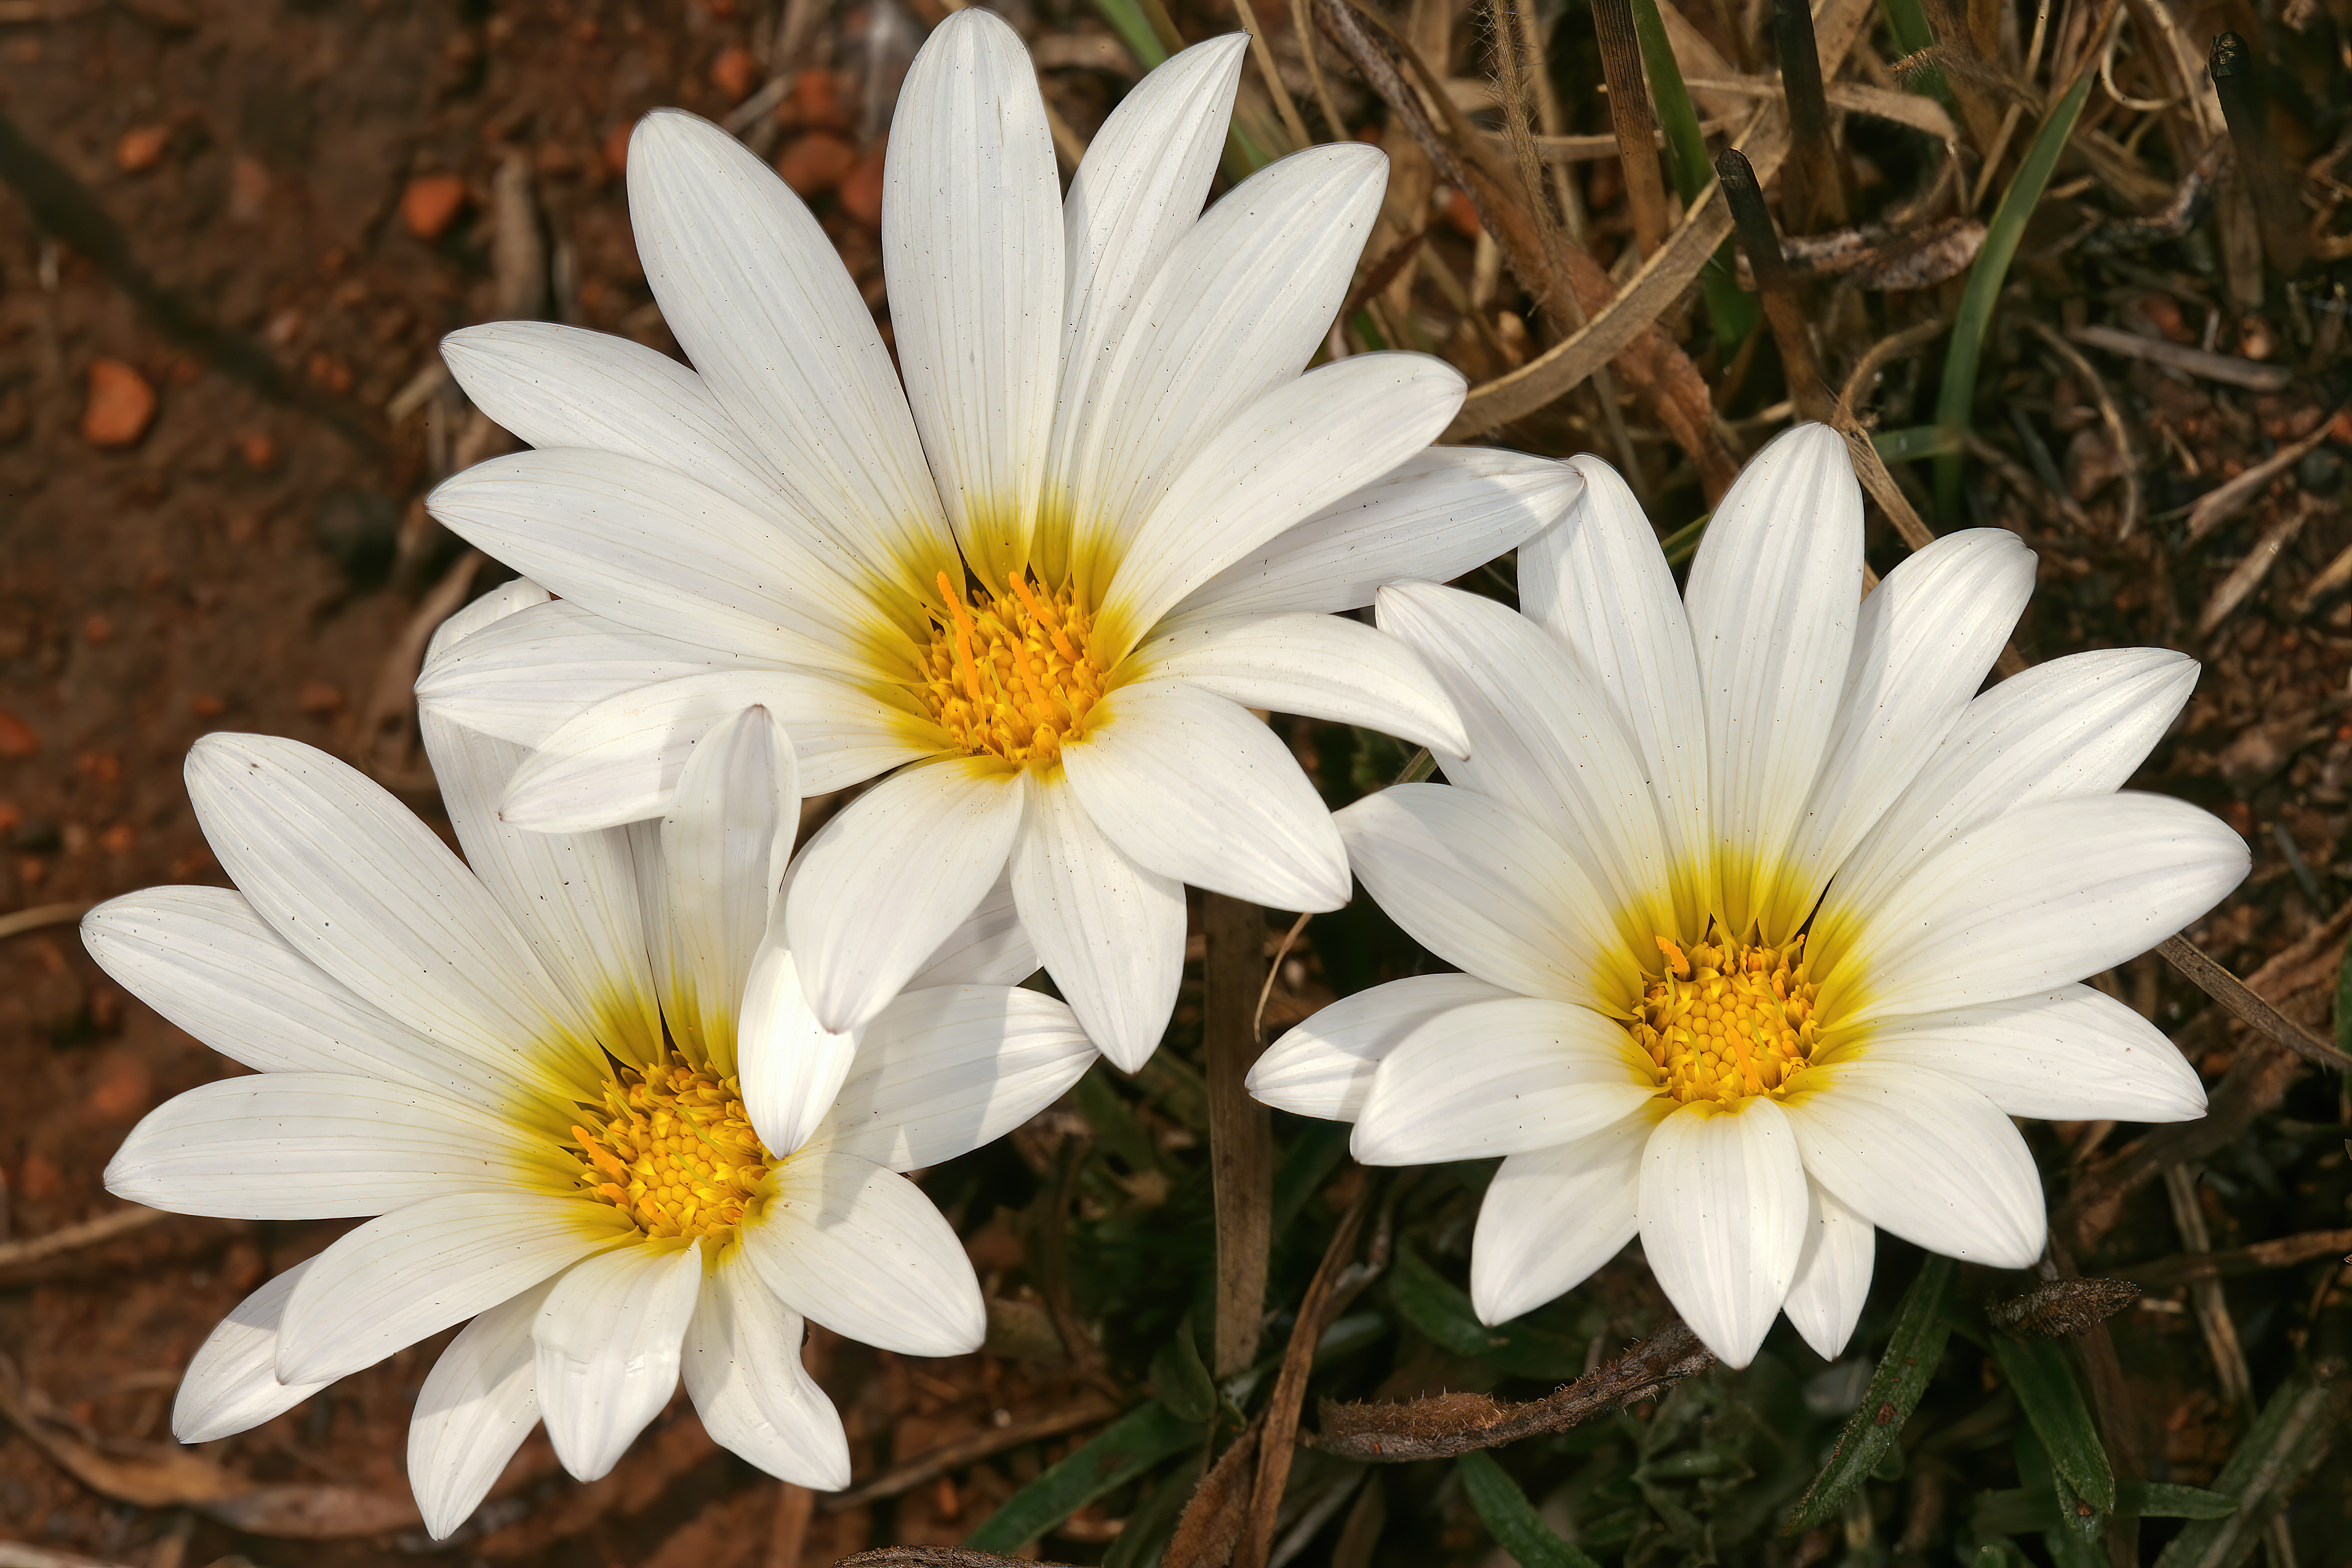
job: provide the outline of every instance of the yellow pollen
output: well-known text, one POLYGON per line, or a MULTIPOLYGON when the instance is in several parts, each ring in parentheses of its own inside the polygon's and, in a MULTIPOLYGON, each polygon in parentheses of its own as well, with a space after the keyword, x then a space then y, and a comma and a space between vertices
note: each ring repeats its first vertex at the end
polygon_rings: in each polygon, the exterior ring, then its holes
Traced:
POLYGON ((1729 1106, 1756 1094, 1784 1095, 1809 1064, 1819 1037, 1814 1005, 1819 987, 1808 979, 1801 935, 1779 947, 1714 937, 1685 946, 1662 936, 1655 939, 1664 961, 1663 973, 1648 979, 1638 1016, 1625 1026, 1664 1076, 1661 1092, 1683 1103, 1707 1099, 1729 1106))
POLYGON ((914 692, 963 755, 994 755, 1013 763, 1053 762, 1064 742, 1083 734, 1087 714, 1104 695, 1104 676, 1088 646, 1094 618, 1066 588, 1044 589, 1024 576, 1013 579, 1007 595, 975 587, 966 598, 942 572, 936 580, 943 607, 932 612, 934 633, 919 658, 914 692))
POLYGON ((625 1069, 607 1083, 605 1105, 587 1118, 600 1126, 576 1125, 571 1130, 579 1152, 581 1190, 622 1210, 649 1237, 690 1238, 728 1231, 743 1222, 774 1162, 750 1125, 735 1078, 719 1079, 672 1056, 642 1072, 625 1069))

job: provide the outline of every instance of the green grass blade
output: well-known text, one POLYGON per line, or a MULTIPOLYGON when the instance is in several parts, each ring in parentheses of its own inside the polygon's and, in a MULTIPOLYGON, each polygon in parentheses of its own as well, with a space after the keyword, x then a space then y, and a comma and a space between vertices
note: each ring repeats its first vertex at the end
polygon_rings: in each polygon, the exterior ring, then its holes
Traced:
POLYGON ((1940 1308, 1957 1265, 1948 1258, 1930 1254, 1903 1300, 1889 1346, 1881 1358, 1863 1401, 1847 1423, 1830 1458, 1798 1505, 1787 1529, 1790 1534, 1808 1530, 1837 1515, 1843 1502, 1896 1447, 1900 1428, 1918 1405, 1945 1348, 1951 1329, 1940 1308))
POLYGON ((1439 1346, 1459 1355, 1483 1360, 1501 1372, 1533 1379, 1564 1381, 1582 1375, 1586 1352, 1580 1342, 1526 1324, 1488 1327, 1478 1321, 1467 1294, 1445 1280, 1412 1247, 1400 1240, 1395 1250, 1396 1265, 1390 1281, 1391 1300, 1409 1324, 1439 1346))
POLYGON ((1203 1441, 1205 1425, 1185 1421, 1155 1399, 1126 1414, 1074 1453, 1050 1468, 1011 1498, 965 1540, 964 1545, 975 1551, 1011 1553, 1051 1529, 1080 1508, 1131 1479, 1173 1454, 1203 1441))
MULTIPOLYGON (((1716 178, 1696 112, 1674 55, 1654 0, 1630 0, 1653 100, 1665 140, 1669 172, 1687 211, 1716 178)), ((1755 328, 1759 314, 1756 300, 1738 288, 1731 243, 1727 239, 1702 270, 1701 282, 1716 339, 1727 353, 1739 345, 1755 328)))
POLYGON ((2057 1473, 2084 1500, 2102 1514, 2115 1511, 2116 1487, 2106 1455, 2063 1347, 2050 1340, 2017 1341, 1995 1334, 1988 1344, 2057 1473))
POLYGON ((1456 1462, 1465 1495, 1497 1542, 1523 1568, 1600 1568, 1593 1559, 1553 1532, 1507 1473, 1484 1450, 1476 1450, 1462 1455, 1456 1462))
MULTIPOLYGON (((1937 408, 1937 424, 1947 429, 1955 447, 1970 426, 1979 358, 2010 265, 2083 109, 2095 74, 2086 70, 2049 111, 1989 225, 1986 239, 1972 267, 1952 331, 1937 408)), ((1937 509, 1948 521, 1958 516, 1961 458, 1956 450, 1936 459, 1937 509)))
POLYGON ((1150 21, 1137 0, 1094 0, 1095 9, 1114 30, 1147 71, 1164 62, 1169 56, 1150 21))

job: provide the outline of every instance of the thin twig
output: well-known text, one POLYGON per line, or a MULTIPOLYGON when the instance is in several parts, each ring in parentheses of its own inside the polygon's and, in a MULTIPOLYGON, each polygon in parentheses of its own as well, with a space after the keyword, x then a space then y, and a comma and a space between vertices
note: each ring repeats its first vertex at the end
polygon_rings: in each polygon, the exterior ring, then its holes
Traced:
POLYGON ((0 940, 47 927, 77 921, 95 906, 88 901, 54 903, 32 907, 0 917, 0 940))
POLYGON ((2115 450, 2124 489, 2122 513, 2115 536, 2119 540, 2130 536, 2141 518, 2142 503, 2138 459, 2118 406, 2104 380, 2074 345, 2045 323, 2029 319, 2026 324, 2040 336, 2071 370, 2084 381, 2097 405, 2115 450))
POLYGON ((2177 1255, 2117 1268, 2116 1272, 2151 1289, 2167 1289, 2207 1279, 2221 1279, 2299 1265, 2320 1258, 2352 1253, 2352 1228, 2310 1232, 2256 1243, 2227 1250, 2192 1255, 2177 1255))
POLYGON ((1346 125, 1335 104, 1318 59, 1317 34, 1311 10, 1312 0, 1290 0, 1290 10, 1305 63, 1318 106, 1327 122, 1327 129, 1335 140, 1345 141, 1348 137, 1346 125))
POLYGON ((2265 579, 2286 548, 2290 546, 2313 517, 2326 508, 2326 503, 2304 493, 2265 528, 2244 557, 2224 578, 2200 616, 2195 633, 2200 638, 2209 637, 2265 579))
POLYGON ((106 1241, 134 1232, 166 1217, 165 1212, 142 1206, 120 1210, 59 1230, 0 1245, 0 1269, 26 1265, 106 1241))
POLYGON ((2280 448, 2269 458, 2199 499, 2189 512, 2186 543, 2193 546, 2250 505, 2273 481, 2328 437, 2335 419, 2352 407, 2348 403, 2320 422, 2305 437, 2280 448))
POLYGON ((1312 142, 1294 101, 1279 73, 1250 0, 1234 0, 1236 13, 1249 37, 1253 56, 1278 114, 1296 148, 1304 149, 1312 142))
POLYGON ((1270 1112, 1247 1094, 1243 1082, 1259 1052, 1253 1014, 1264 957, 1265 927, 1258 905, 1212 891, 1204 896, 1205 942, 1203 1027, 1210 1121, 1210 1152, 1216 1242, 1213 1371, 1219 1379, 1229 1378, 1251 1364, 1260 1338, 1270 1248, 1272 1154, 1270 1112))
POLYGON ((2171 965, 2242 1022, 2268 1038, 2309 1061, 2340 1070, 2352 1070, 2352 1058, 2280 1011, 2185 937, 2175 934, 2155 949, 2171 965))
POLYGON ((1118 1403, 1101 1396, 1085 1396, 1066 1407, 987 1429, 930 1448, 848 1490, 825 1497, 821 1504, 825 1512, 836 1512, 903 1493, 947 1473, 967 1467, 1011 1448, 1111 1419, 1121 1412, 1118 1403))
POLYGON ((1268 965, 1265 981, 1260 990, 1253 1019, 1254 1034, 1262 1040, 1264 1036, 1264 1016, 1273 987, 1286 957, 1312 917, 1312 911, 1300 913, 1281 940, 1268 965))

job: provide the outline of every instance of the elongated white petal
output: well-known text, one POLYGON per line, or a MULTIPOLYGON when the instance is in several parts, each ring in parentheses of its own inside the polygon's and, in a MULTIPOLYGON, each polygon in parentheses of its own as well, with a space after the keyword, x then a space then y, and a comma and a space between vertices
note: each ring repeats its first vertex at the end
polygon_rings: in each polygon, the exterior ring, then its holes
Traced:
POLYGON ((907 404, 868 310, 832 245, 803 205, 761 160, 715 125, 677 110, 663 110, 640 121, 629 146, 630 218, 649 283, 670 327, 709 387, 793 495, 796 510, 848 547, 876 573, 919 595, 929 594, 935 573, 955 567, 956 557, 907 404))
POLYGON ((1455 758, 1468 751, 1468 742, 1450 698, 1414 649, 1357 622, 1325 614, 1286 613, 1163 623, 1129 658, 1138 679, 1179 679, 1244 706, 1307 715, 1375 729, 1455 758))
POLYGON ((428 1037, 370 1004, 298 952, 233 889, 165 887, 147 889, 103 903, 83 918, 82 941, 103 970, 170 1021, 232 1059, 263 1073, 320 1072, 361 1074, 493 1109, 510 1107, 531 1093, 503 1052, 497 1058, 428 1037))
POLYGON ((1106 595, 1097 636, 1108 657, 1120 658, 1175 605, 1248 552, 1407 460, 1443 430, 1467 390, 1460 373, 1440 360, 1410 353, 1360 354, 1287 381, 1235 413, 1162 488, 1128 542, 1106 595))
POLYGON ((1010 25, 983 9, 957 12, 933 30, 908 69, 887 143, 882 215, 883 260, 905 389, 946 513, 969 560, 997 582, 1026 562, 1059 381, 1065 248, 1061 198, 1046 111, 1026 52, 1010 25))
POLYGON ((1810 1070, 1786 1102, 1787 1117, 1809 1174, 1826 1191, 1880 1227, 1931 1251, 1998 1268, 2022 1268, 2040 1256, 2047 1233, 2042 1194, 2032 1158, 2013 1124, 1982 1094, 1938 1073, 1911 1065, 1866 1061, 1827 1063, 1810 1070))
POLYGON ((1523 610, 1565 644, 1611 701, 1622 731, 1644 763, 1663 829, 1677 867, 1677 908, 1684 926, 1700 930, 1714 897, 1714 836, 1706 699, 1690 620, 1652 528, 1622 477, 1606 463, 1588 456, 1570 460, 1585 485, 1564 518, 1527 542, 1518 555, 1518 581, 1523 610))
POLYGON ((1096 706, 1083 741, 1065 746, 1062 756, 1068 780, 1087 816, 1132 860, 1161 876, 1278 909, 1330 910, 1345 904, 1349 894, 1345 853, 1330 816, 1295 759, 1272 731, 1235 704, 1176 681, 1150 681, 1118 688, 1096 706))
POLYGON ((1343 611, 1370 605, 1381 585, 1402 581, 1450 582, 1528 542, 1562 516, 1583 487, 1576 467, 1494 447, 1431 447, 1245 553, 1194 591, 1171 613, 1176 616, 1343 611))
POLYGON ((1112 551, 1139 542, 1139 531, 1179 474, 1260 399, 1299 374, 1342 300, 1386 186, 1386 159, 1371 148, 1345 144, 1312 148, 1279 161, 1244 181, 1187 232, 1131 306, 1098 357, 1070 366, 1071 389, 1082 401, 1065 401, 1056 483, 1074 517, 1097 521, 1112 551))
POLYGON ((1916 778, 1838 869, 1822 910, 1832 923, 1879 903, 1894 885, 1959 835, 2007 811, 2045 800, 2113 793, 2135 772, 2185 705, 2197 679, 2197 661, 2166 649, 2094 650, 2056 659, 2004 680, 1974 700, 1916 778))
POLYGON ((800 795, 792 742, 772 710, 755 705, 722 720, 694 747, 661 828, 665 929, 654 938, 669 945, 664 1014, 689 1054, 728 1073, 734 1061, 735 1026, 747 979, 768 927, 771 904, 792 853, 800 795))
POLYGON ((417 1029, 499 1064, 528 1083, 587 1089, 602 1072, 602 1058, 592 1045, 593 1020, 582 1016, 541 969, 505 910, 446 847, 380 786, 316 748, 271 736, 213 734, 191 748, 185 771, 190 796, 212 848, 245 896, 281 935, 335 978, 387 1007, 417 1029))
POLYGON ((632 629, 565 599, 531 606, 429 655, 415 687, 420 710, 473 729, 536 749, 582 712, 636 689, 685 677, 738 669, 779 668, 747 654, 709 647, 632 629))
POLYGON ((958 1239, 935 1205, 909 1181, 872 1162, 814 1146, 777 1172, 772 1197, 742 1231, 746 1256, 766 1287, 793 1310, 854 1340, 910 1355, 954 1355, 976 1350, 985 1337, 985 1311, 976 1278, 958 1239))
POLYGON ((864 1031, 852 1071, 835 1100, 824 1141, 834 1152, 903 1172, 927 1167, 971 1151, 1012 1131, 1052 1103, 1084 1074, 1097 1054, 1065 1004, 1025 989, 984 984, 909 990, 892 1002, 864 1031))
POLYGON ((1473 1306, 1483 1323, 1500 1324, 1550 1301, 1580 1283, 1624 1247, 1640 1228, 1635 1198, 1642 1156, 1658 1116, 1638 1113, 1573 1141, 1507 1156, 1482 1199, 1473 1242, 1470 1285, 1473 1306))
POLYGON ((450 653, 457 644, 484 634, 518 615, 543 610, 552 600, 547 589, 525 577, 516 577, 495 586, 464 605, 439 623, 427 639, 424 658, 426 665, 450 653))
POLYGON ((578 1260, 635 1235, 629 1220, 610 1205, 572 1197, 467 1192, 414 1205, 368 1222, 341 1237, 318 1258, 287 1304, 278 1351, 278 1376, 289 1381, 327 1380, 347 1374, 528 1289, 578 1260))
POLYGON ((871 1018, 972 910, 1002 873, 1021 824, 1028 785, 1025 774, 1001 773, 974 761, 952 760, 902 772, 877 786, 842 812, 803 849, 783 907, 784 931, 810 1004, 824 1027, 851 1029, 871 1018))
POLYGON ((958 984, 1016 984, 1037 972, 1042 963, 1019 916, 1009 875, 993 885, 972 913, 949 934, 906 984, 908 990, 958 984))
POLYGON ((1244 1080, 1248 1092, 1262 1103, 1296 1114, 1350 1121, 1357 1121, 1379 1065, 1415 1031, 1439 1016, 1469 1004, 1502 999, 1512 994, 1468 974, 1438 973, 1410 977, 1369 988, 1325 1007, 1282 1036, 1260 1056, 1244 1080))
POLYGON ((927 753, 911 718, 851 681, 814 670, 763 669, 719 672, 674 679, 630 689, 588 708, 550 735, 513 779, 500 813, 506 820, 537 832, 568 831, 645 819, 667 813, 688 759, 712 725, 749 706, 766 706, 792 734, 800 788, 811 795, 829 793, 927 753))
POLYGON ((536 1362, 531 1332, 544 1300, 557 1282, 552 1278, 483 1311, 458 1332, 430 1371, 418 1395, 408 1435, 407 1463, 410 1480, 429 1534, 446 1539, 474 1512, 539 1420, 536 1362))
POLYGON ((2031 597, 2036 557, 2007 529, 1981 528, 1943 536, 1905 560, 1864 600, 1849 666, 1842 710, 1793 850, 1796 887, 1822 887, 1931 756, 1969 704, 2031 597))
POLYGON ((297 1405, 332 1380, 291 1384, 281 1383, 276 1373, 276 1342, 286 1302, 311 1263, 308 1258, 265 1282, 235 1308, 213 1331, 193 1356, 176 1394, 172 1417, 173 1436, 184 1444, 199 1444, 248 1430, 297 1405))
POLYGON ((1706 1101, 1690 1103, 1658 1121, 1643 1153, 1638 1196, 1644 1256, 1669 1300, 1709 1349, 1733 1368, 1747 1366, 1783 1304, 1801 1258, 1809 1212, 1806 1174, 1790 1118, 1775 1100, 1753 1096, 1730 1111, 1706 1101))
POLYGON ((1832 953, 1821 1000, 1823 1012, 1844 1026, 2011 998, 2082 979, 2147 950, 2209 910, 2247 874, 2251 857, 2244 840, 2211 815, 2169 797, 2125 794, 2053 801, 2008 813, 1961 837, 1895 888, 1877 909, 1861 913, 1849 946, 1832 953))
POLYGON ((2193 1120, 2204 1113, 2207 1100, 2199 1074, 2161 1030, 2124 1005, 2084 985, 2069 986, 1955 1011, 1895 1018, 1863 1032, 1849 1049, 1857 1059, 1927 1068, 1979 1090, 2006 1114, 2063 1120, 2112 1120, 2153 1123, 2193 1120))
POLYGON ((1586 1007, 1534 998, 1516 997, 1462 1005, 1428 1021, 1395 1047, 1377 1068, 1349 1145, 1355 1159, 1366 1164, 1415 1164, 1527 1152, 1589 1136, 1633 1114, 1658 1095, 1657 1074, 1621 1025, 1586 1007))
POLYGON ((552 1446, 567 1470, 582 1481, 604 1476, 667 1402, 677 1384, 681 1345, 703 1281, 701 1242, 680 1247, 654 1244, 620 1247, 565 1270, 546 1298, 532 1329, 538 1399, 552 1446))
POLYGON ((1048 774, 1030 791, 1027 816, 1009 862, 1010 882, 1024 927, 1084 1030, 1122 1071, 1137 1071, 1155 1050, 1175 1005, 1183 963, 1186 910, 1182 881, 1140 866, 1092 822, 1066 774, 1048 774))
POLYGON ((1459 786, 1406 784, 1363 798, 1335 816, 1355 872, 1382 908, 1423 946, 1471 974, 1517 994, 1601 1007, 1627 1008, 1638 994, 1638 980, 1608 924, 1604 897, 1556 838, 1516 807, 1459 786))
POLYGON ((1789 854, 1837 721, 1857 625, 1863 562, 1860 494, 1842 437, 1824 426, 1808 425, 1780 435, 1751 459, 1717 508, 1690 571, 1685 601, 1706 703, 1713 818, 1726 923, 1734 931, 1769 916, 1765 940, 1780 942, 1808 912, 1818 888, 1788 892, 1789 854))
POLYGON ((771 1475, 815 1489, 837 1490, 849 1485, 851 1468, 846 1438, 838 1412, 802 1366, 803 1318, 783 1308, 753 1274, 740 1247, 729 1249, 709 1267, 683 1345, 681 1373, 698 1413, 713 1439, 771 1475))
POLYGON ((562 1193, 568 1185, 562 1161, 543 1138, 497 1114, 408 1088, 347 1075, 274 1073, 205 1083, 174 1098, 142 1118, 107 1166, 106 1184, 115 1195, 172 1212, 258 1219, 368 1216, 458 1192, 511 1189, 562 1193))
POLYGON ((832 1107, 858 1048, 860 1030, 835 1033, 824 1029, 807 1003, 792 954, 780 940, 780 929, 772 927, 757 955, 741 997, 740 1026, 737 1054, 746 1112, 761 1142, 773 1155, 789 1156, 806 1143, 832 1107))
POLYGON ((1818 1182, 1809 1182, 1808 1230, 1795 1277, 1782 1309, 1801 1337, 1825 1361, 1835 1361, 1849 1341, 1864 1307, 1874 1265, 1874 1228, 1869 1221, 1829 1194, 1818 1182))
POLYGON ((1468 756, 1444 762, 1449 780, 1508 803, 1547 826, 1607 891, 1621 931, 1638 950, 1675 920, 1670 855, 1643 765, 1602 692, 1563 646, 1534 623, 1489 599, 1432 585, 1406 584, 1381 591, 1380 626, 1418 651, 1434 671, 1464 720, 1468 756))
POLYGON ((775 470, 694 371, 666 355, 625 338, 541 321, 511 321, 478 324, 451 333, 441 341, 441 354, 472 403, 529 446, 540 448, 589 448, 634 457, 689 475, 754 511, 795 506, 795 497, 780 484, 775 470))

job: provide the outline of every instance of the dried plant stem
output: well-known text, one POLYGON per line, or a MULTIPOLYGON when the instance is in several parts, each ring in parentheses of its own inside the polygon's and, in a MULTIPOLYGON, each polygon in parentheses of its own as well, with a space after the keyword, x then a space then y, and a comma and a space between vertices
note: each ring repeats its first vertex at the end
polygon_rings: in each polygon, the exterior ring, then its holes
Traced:
POLYGON ((1608 97, 1637 248, 1644 258, 1656 255, 1667 226, 1666 205, 1657 147, 1658 125, 1652 105, 1630 0, 1593 0, 1592 12, 1608 97))
POLYGON ((828 1495, 822 1500, 824 1512, 837 1512, 906 1492, 941 1475, 962 1468, 1013 1447, 1111 1420, 1122 1412, 1119 1402, 1099 1394, 1083 1394, 1060 1408, 980 1431, 922 1452, 849 1490, 828 1495))
MULTIPOLYGON (((2225 1401, 2249 1417, 2254 1413, 2255 1402, 2250 1371, 2219 1280, 2210 1277, 2198 1279, 2189 1287, 2195 1311, 2213 1360, 2225 1401)), ((2210 1238, 2196 1195, 2197 1172, 2186 1164, 2167 1166, 2163 1177, 2171 1211, 2187 1251, 2194 1256, 2210 1253, 2210 1238)))
POLYGON ((1783 173, 1784 215, 1809 233, 1846 223, 1847 207, 1832 134, 1813 19, 1805 0, 1774 0, 1772 35, 1780 63, 1790 122, 1792 159, 1783 173))
POLYGON ((1717 176, 1746 249, 1766 321, 1780 351, 1791 400, 1805 418, 1825 418, 1831 409, 1807 327, 1763 194, 1747 157, 1736 149, 1727 149, 1717 159, 1717 176))
POLYGON ((1327 130, 1335 140, 1345 140, 1348 134, 1345 123, 1335 105, 1318 55, 1318 37, 1312 12, 1312 0, 1290 0, 1290 8, 1301 51, 1318 106, 1327 122, 1327 130))
MULTIPOLYGON (((2352 1056, 2336 1049, 2304 1026, 2280 1013, 2276 1007, 2182 935, 2167 939, 2156 950, 2167 962, 2234 1016, 2266 1037, 2307 1060, 2339 1070, 2352 1070, 2352 1056)), ((2329 922, 2331 928, 2339 926, 2340 918, 2329 922)))
POLYGON ((1250 0, 1234 0, 1237 15, 1249 37, 1253 56, 1282 123, 1292 139, 1294 147, 1303 149, 1312 142, 1286 84, 1282 79, 1250 0))
POLYGON ((36 906, 0 916, 0 940, 47 927, 78 921, 94 906, 84 900, 36 906))
POLYGON ((2042 321, 2029 320, 2027 323, 2086 385, 2098 406, 2111 443, 2115 445, 2124 488, 2122 511, 2116 536, 2118 540, 2130 536, 2143 513, 2137 456, 2116 403, 2103 379, 2082 353, 2061 334, 2042 321))
POLYGON ((1254 1015, 1264 957, 1265 926, 1257 905, 1210 892, 1202 899, 1206 944, 1203 1021, 1217 1261, 1212 1369, 1220 1380, 1244 1371, 1254 1359, 1260 1333, 1269 1256, 1272 1165, 1270 1112, 1248 1096, 1243 1081, 1258 1053, 1254 1015))
POLYGON ((167 1217, 163 1211, 133 1206, 43 1235, 0 1244, 0 1269, 39 1261, 126 1235, 167 1217))
POLYGON ((2352 1253, 2352 1228, 2306 1233, 2268 1240, 2222 1251, 2171 1256, 2140 1265, 2124 1267, 2116 1271, 2149 1289, 2167 1289, 2204 1279, 2226 1278, 2300 1265, 2322 1258, 2352 1253))

